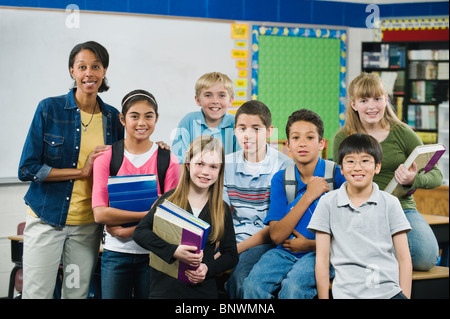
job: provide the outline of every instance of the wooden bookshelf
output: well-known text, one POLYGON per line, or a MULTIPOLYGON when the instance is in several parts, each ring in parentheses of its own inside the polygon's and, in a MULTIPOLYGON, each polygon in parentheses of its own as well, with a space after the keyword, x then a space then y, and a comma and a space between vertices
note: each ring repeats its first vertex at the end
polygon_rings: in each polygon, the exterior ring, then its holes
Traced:
POLYGON ((449 99, 449 76, 448 72, 449 64, 449 42, 435 41, 426 42, 362 42, 362 70, 366 72, 373 72, 379 74, 386 86, 393 106, 399 118, 410 125, 418 134, 424 143, 436 143, 438 134, 438 104, 449 99))

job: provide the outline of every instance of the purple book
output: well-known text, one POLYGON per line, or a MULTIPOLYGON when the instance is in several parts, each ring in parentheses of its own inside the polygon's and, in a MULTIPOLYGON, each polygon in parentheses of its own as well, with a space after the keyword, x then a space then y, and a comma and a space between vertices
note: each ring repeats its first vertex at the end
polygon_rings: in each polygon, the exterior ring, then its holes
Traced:
MULTIPOLYGON (((204 244, 209 231, 210 225, 204 221, 185 211, 169 202, 166 201, 156 209, 154 217, 153 228, 153 232, 168 243, 176 245, 182 245, 197 246, 197 254, 204 248, 204 244)), ((179 260, 169 264, 154 253, 150 251, 150 266, 155 269, 175 278, 191 284, 184 272, 189 269, 196 269, 179 260)))

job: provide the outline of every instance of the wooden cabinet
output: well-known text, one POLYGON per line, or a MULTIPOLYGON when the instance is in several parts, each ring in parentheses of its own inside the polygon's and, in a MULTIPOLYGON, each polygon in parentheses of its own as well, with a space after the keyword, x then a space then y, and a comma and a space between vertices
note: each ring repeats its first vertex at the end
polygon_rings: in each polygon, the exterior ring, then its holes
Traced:
POLYGON ((449 186, 441 186, 434 189, 417 189, 413 195, 417 206, 417 210, 422 214, 436 215, 449 216, 449 186))

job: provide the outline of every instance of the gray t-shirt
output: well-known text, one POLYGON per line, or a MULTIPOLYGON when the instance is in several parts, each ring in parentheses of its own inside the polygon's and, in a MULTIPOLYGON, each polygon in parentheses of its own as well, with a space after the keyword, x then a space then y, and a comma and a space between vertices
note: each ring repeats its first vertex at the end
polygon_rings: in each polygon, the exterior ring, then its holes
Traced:
POLYGON ((325 194, 320 200, 308 226, 308 230, 325 232, 331 235, 330 252, 330 261, 335 271, 335 276, 332 287, 333 298, 338 299, 385 299, 393 297, 401 291, 399 284, 399 268, 394 252, 392 236, 401 231, 410 231, 411 227, 397 198, 379 189, 377 185, 373 183, 373 191, 371 197, 357 208, 351 202, 346 191, 347 181, 337 190, 325 194))

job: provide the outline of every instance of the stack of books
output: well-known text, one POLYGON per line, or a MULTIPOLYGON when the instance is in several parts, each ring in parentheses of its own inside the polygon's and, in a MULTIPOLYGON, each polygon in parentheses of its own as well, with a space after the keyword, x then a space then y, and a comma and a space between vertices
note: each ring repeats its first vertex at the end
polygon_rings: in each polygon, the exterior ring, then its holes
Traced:
MULTIPOLYGON (((112 207, 123 210, 130 211, 141 212, 150 210, 151 207, 158 197, 156 175, 152 174, 146 175, 112 176, 108 178, 108 191, 110 207, 112 207)), ((138 223, 128 223, 121 226, 127 227, 135 225, 138 223)))
POLYGON ((432 102, 436 99, 435 95, 435 88, 436 84, 434 82, 424 81, 415 81, 411 82, 411 95, 410 100, 411 102, 422 103, 428 103, 432 102))
MULTIPOLYGON (((153 232, 168 243, 176 245, 185 245, 198 247, 195 253, 200 253, 204 248, 210 229, 210 225, 206 222, 200 219, 169 201, 166 200, 157 207, 154 217, 153 226, 153 232)), ((175 278, 190 284, 189 279, 185 276, 185 271, 189 269, 195 269, 199 267, 192 267, 178 259, 174 262, 169 264, 154 253, 150 251, 150 266, 155 269, 175 278)))
POLYGON ((427 80, 432 79, 436 79, 438 74, 438 65, 436 62, 426 61, 412 61, 411 63, 410 61, 409 72, 409 79, 425 79, 427 80))
POLYGON ((422 104, 420 105, 408 105, 407 116, 407 123, 412 127, 418 130, 436 130, 437 126, 437 122, 436 105, 428 105, 422 104))

